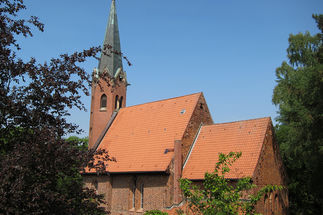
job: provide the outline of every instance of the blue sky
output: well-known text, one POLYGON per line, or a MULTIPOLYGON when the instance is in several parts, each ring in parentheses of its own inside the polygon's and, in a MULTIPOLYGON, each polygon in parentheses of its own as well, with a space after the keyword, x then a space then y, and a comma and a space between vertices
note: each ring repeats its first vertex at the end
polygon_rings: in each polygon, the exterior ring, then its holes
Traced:
MULTIPOLYGON (((128 87, 127 100, 127 106, 199 92, 203 92, 215 122, 227 122, 269 116, 275 119, 277 108, 271 103, 272 93, 275 84, 275 69, 285 60, 289 34, 294 34, 308 30, 312 33, 317 33, 316 24, 310 16, 314 13, 323 13, 323 0, 245 0, 228 0, 224 1, 210 0, 116 0, 122 50, 134 66, 128 67, 124 62, 124 68, 127 72, 128 80, 132 85, 128 87)), ((28 9, 25 13, 38 16, 45 25, 45 33, 36 33, 33 38, 23 39, 21 57, 27 59, 32 56, 42 62, 63 53, 70 53, 94 46, 98 46, 102 44, 106 28, 111 0, 98 0, 94 1, 76 0, 58 0, 54 1, 35 0, 26 2, 28 9)), ((87 136, 89 121, 90 97, 84 96, 83 100, 89 112, 81 112, 73 109, 70 120, 78 124, 86 131, 82 136, 87 136)), ((98 63, 94 60, 85 62, 84 66, 90 74, 98 63)))

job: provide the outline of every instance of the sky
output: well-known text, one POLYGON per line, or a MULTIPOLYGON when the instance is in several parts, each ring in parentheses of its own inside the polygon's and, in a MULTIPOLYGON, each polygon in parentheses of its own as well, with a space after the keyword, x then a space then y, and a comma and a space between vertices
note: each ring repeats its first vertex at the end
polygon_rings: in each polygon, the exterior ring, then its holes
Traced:
MULTIPOLYGON (((203 92, 215 123, 229 122, 270 116, 275 121, 278 109, 272 103, 272 95, 276 82, 275 71, 287 57, 288 39, 289 35, 307 31, 313 34, 318 32, 316 25, 312 17, 313 13, 323 13, 323 0, 228 0, 224 1, 208 0, 116 0, 118 19, 122 51, 134 66, 128 67, 124 61, 124 69, 127 73, 127 78, 130 85, 127 92, 127 106, 180 96, 198 92, 203 92)), ((25 39, 21 38, 22 50, 19 55, 22 59, 36 58, 40 63, 64 53, 70 53, 94 46, 102 46, 107 24, 111 0, 57 0, 53 1, 33 0, 26 1, 27 9, 22 15, 37 15, 45 25, 45 33, 34 32, 34 37, 25 39)), ((83 96, 82 100, 89 111, 82 112, 72 108, 70 121, 78 124, 85 132, 81 136, 88 136, 90 112, 90 97, 83 96)), ((91 60, 83 64, 84 68, 90 73, 98 66, 97 60, 91 60)))

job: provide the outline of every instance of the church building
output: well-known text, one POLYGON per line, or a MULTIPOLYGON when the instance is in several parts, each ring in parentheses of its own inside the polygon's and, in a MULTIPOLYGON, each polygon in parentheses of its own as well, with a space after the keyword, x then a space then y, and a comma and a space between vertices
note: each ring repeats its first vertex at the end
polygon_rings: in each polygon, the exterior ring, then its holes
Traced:
MULTIPOLYGON (((113 214, 142 214, 146 211, 156 209, 173 214, 176 209, 186 204, 179 186, 179 179, 186 178, 198 183, 204 180, 204 172, 213 172, 219 153, 242 152, 242 156, 235 162, 226 177, 231 180, 235 181, 247 176, 252 178, 253 182, 258 188, 268 184, 286 185, 286 177, 279 151, 274 135, 272 122, 269 117, 225 123, 214 124, 206 101, 202 92, 163 100, 126 107, 126 97, 128 82, 126 74, 123 68, 115 0, 112 0, 108 24, 103 46, 112 51, 107 55, 102 53, 98 68, 94 70, 92 87, 89 140, 89 149, 106 149, 111 157, 116 157, 116 162, 111 162, 107 168, 108 175, 99 175, 89 172, 83 174, 84 181, 86 186, 95 188, 97 192, 104 195, 107 203, 106 207, 113 214)), ((287 191, 278 191, 265 195, 257 205, 257 211, 264 214, 286 214, 288 209, 288 202, 287 191)))

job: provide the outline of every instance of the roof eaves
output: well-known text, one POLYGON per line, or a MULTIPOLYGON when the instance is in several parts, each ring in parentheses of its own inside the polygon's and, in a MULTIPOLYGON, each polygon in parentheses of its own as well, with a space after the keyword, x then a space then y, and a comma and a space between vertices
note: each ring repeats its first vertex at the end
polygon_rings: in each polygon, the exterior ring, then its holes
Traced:
POLYGON ((162 173, 164 174, 168 174, 167 171, 164 171, 160 170, 158 171, 133 171, 117 172, 109 172, 109 174, 155 174, 159 173, 158 174, 162 173))
MULTIPOLYGON (((240 177, 242 178, 224 178, 227 180, 233 181, 237 181, 245 177, 240 177)), ((188 180, 195 182, 193 181, 198 182, 202 182, 206 179, 202 178, 204 179, 190 179, 188 180)))

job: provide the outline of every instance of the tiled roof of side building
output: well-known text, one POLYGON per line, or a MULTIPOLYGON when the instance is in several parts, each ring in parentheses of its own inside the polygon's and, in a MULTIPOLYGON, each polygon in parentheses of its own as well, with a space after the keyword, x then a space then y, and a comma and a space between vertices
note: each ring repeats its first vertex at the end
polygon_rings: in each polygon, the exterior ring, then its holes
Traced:
POLYGON ((233 164, 230 172, 226 174, 226 178, 237 179, 248 176, 252 177, 259 159, 265 136, 266 131, 271 120, 268 116, 267 118, 254 119, 229 123, 224 123, 205 126, 202 127, 199 135, 184 167, 182 177, 194 180, 203 180, 205 172, 213 173, 218 157, 219 153, 223 153, 227 154, 230 152, 242 152, 242 156, 237 160, 233 164))
POLYGON ((108 131, 102 140, 98 148, 103 148, 108 150, 110 156, 115 157, 118 162, 111 162, 108 167, 109 173, 144 172, 162 172, 167 170, 174 152, 164 153, 166 149, 174 148, 174 140, 181 140, 194 109, 197 104, 198 100, 202 93, 198 93, 190 95, 164 100, 138 105, 120 109, 118 114, 108 131))

